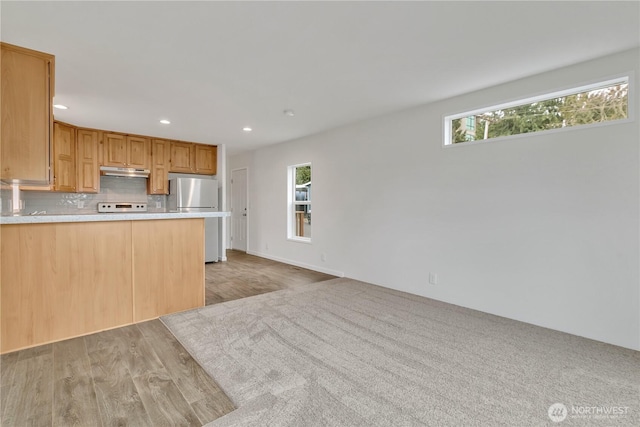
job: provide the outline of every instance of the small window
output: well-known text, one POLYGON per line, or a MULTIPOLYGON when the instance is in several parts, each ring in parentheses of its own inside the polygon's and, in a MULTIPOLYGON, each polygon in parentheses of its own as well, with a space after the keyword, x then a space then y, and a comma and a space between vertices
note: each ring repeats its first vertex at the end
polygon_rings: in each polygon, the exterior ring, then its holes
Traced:
POLYGON ((628 118, 628 77, 622 78, 518 101, 445 117, 445 145, 476 141, 515 135, 619 120, 628 118))
POLYGON ((288 238, 295 240, 306 241, 310 242, 311 238, 311 205, 312 195, 311 164, 307 163, 288 167, 288 173, 289 182, 288 189, 289 195, 288 200, 289 208, 288 219, 289 217, 288 238))

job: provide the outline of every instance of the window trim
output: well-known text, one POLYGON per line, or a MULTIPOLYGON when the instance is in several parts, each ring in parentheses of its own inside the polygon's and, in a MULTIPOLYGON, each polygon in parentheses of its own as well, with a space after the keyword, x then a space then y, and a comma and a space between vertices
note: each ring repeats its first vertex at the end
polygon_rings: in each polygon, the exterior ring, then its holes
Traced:
POLYGON ((288 166, 287 171, 287 202, 287 240, 300 243, 312 244, 311 237, 296 236, 295 207, 297 205, 311 205, 312 200, 299 203, 295 200, 295 190, 296 186, 295 181, 296 176, 295 174, 298 167, 311 166, 311 181, 313 181, 313 168, 311 162, 297 164, 288 166))
POLYGON ((493 104, 459 113, 450 114, 442 116, 443 134, 442 144, 443 148, 474 145, 532 136, 542 134, 546 135, 555 133, 628 123, 635 121, 635 74, 633 70, 623 73, 617 74, 605 79, 593 79, 588 83, 550 92, 546 91, 539 94, 523 98, 519 98, 497 104, 493 104), (624 82, 628 85, 627 104, 627 118, 559 128, 542 130, 540 131, 501 136, 499 137, 454 143, 452 141, 452 121, 469 116, 533 103, 576 94, 603 87, 618 84, 624 82))

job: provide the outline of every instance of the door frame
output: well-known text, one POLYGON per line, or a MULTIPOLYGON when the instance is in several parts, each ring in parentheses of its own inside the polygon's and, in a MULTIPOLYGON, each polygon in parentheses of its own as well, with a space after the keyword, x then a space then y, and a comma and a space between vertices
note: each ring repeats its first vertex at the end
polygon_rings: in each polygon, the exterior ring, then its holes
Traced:
MULTIPOLYGON (((246 231, 245 229, 246 243, 246 248, 245 252, 248 253, 249 251, 249 210, 250 212, 249 203, 249 167, 247 166, 236 168, 231 170, 230 187, 230 195, 231 207, 233 210, 235 193, 234 192, 233 175, 234 172, 242 170, 245 170, 246 179, 245 182, 245 204, 247 208, 246 231)), ((233 212, 231 212, 230 223, 230 237, 233 238, 233 229, 234 225, 233 212)), ((235 250, 232 239, 230 242, 230 249, 235 250)))

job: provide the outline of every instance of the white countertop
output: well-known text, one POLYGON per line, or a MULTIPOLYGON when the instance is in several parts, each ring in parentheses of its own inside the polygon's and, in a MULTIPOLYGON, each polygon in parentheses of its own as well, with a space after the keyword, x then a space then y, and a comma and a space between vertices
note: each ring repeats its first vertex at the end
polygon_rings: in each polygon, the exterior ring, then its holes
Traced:
POLYGON ((78 222, 112 221, 135 220, 183 219, 190 218, 199 218, 226 217, 230 216, 230 212, 167 212, 150 212, 146 213, 102 213, 90 214, 68 215, 64 214, 7 216, 0 216, 0 224, 24 224, 47 223, 78 222))

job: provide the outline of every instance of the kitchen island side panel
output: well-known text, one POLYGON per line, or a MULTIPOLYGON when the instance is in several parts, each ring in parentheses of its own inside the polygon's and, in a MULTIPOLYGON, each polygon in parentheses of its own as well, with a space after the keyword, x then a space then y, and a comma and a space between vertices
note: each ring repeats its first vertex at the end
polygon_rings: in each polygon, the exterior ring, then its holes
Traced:
POLYGON ((132 300, 131 221, 113 223, 66 223, 15 225, 4 225, 0 228, 1 296, 1 353, 81 335, 132 323, 133 319, 132 300))
POLYGON ((139 220, 6 224, 0 225, 0 354, 122 326, 179 311, 204 306, 204 218, 181 217, 185 219, 139 220))
POLYGON ((134 221, 132 225, 133 234, 134 288, 134 318, 136 322, 152 319, 167 314, 204 306, 205 298, 204 243, 204 219, 199 218, 194 219, 134 221))

